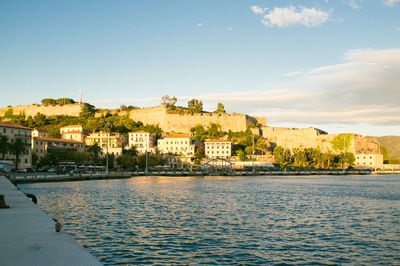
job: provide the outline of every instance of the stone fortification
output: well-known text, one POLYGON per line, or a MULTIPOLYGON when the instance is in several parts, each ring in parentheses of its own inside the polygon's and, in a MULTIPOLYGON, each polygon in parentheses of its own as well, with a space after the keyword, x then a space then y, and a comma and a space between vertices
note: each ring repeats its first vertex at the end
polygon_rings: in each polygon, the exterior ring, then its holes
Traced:
MULTIPOLYGON (((281 147, 291 149, 298 148, 314 148, 319 147, 324 154, 329 151, 336 153, 340 153, 343 151, 335 151, 332 147, 331 143, 338 134, 328 134, 321 130, 314 128, 297 129, 273 127, 262 127, 262 136, 278 146, 283 146, 281 147)), ((353 133, 352 142, 346 152, 350 152, 354 154, 380 154, 380 146, 378 142, 353 133)))
POLYGON ((222 131, 245 131, 248 125, 257 123, 259 119, 243 114, 223 114, 205 113, 183 114, 178 114, 168 113, 166 108, 161 105, 161 106, 139 109, 137 109, 130 111, 130 118, 135 121, 139 121, 145 124, 158 124, 162 130, 166 132, 185 133, 190 133, 190 129, 199 124, 206 128, 211 123, 220 124, 222 131))
POLYGON ((4 116, 5 112, 11 108, 13 112, 13 115, 20 115, 25 114, 26 117, 30 115, 30 116, 34 117, 38 112, 43 114, 47 116, 57 115, 61 115, 78 116, 81 110, 81 105, 78 103, 74 104, 56 105, 55 106, 49 105, 22 105, 4 108, 0 108, 0 116, 4 116))

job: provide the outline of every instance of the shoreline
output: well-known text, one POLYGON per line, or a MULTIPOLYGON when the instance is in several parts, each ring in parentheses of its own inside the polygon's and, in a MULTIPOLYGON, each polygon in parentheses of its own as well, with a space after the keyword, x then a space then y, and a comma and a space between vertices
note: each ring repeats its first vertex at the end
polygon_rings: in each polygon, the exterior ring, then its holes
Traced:
POLYGON ((126 179, 138 176, 151 176, 174 177, 180 177, 195 176, 199 177, 216 176, 238 177, 239 176, 307 176, 328 175, 337 176, 360 175, 387 174, 388 173, 375 173, 370 171, 360 170, 349 170, 345 172, 332 170, 322 171, 260 171, 254 172, 250 171, 216 172, 188 171, 160 171, 146 172, 142 171, 138 172, 116 172, 107 174, 103 173, 89 174, 59 175, 40 175, 36 174, 14 175, 7 175, 6 177, 15 184, 33 183, 56 182, 71 182, 76 181, 99 180, 126 179))

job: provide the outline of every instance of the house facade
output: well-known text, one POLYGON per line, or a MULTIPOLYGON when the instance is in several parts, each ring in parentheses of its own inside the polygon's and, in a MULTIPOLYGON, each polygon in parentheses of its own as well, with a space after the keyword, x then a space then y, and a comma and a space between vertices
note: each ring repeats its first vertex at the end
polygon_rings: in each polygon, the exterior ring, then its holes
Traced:
POLYGON ((356 161, 355 159, 354 165, 358 167, 369 167, 375 169, 383 169, 383 155, 381 154, 356 154, 355 157, 356 161))
POLYGON ((159 139, 158 142, 157 147, 160 152, 166 154, 170 154, 183 155, 190 156, 194 154, 195 152, 195 146, 192 142, 190 136, 186 135, 174 134, 176 135, 171 135, 166 137, 163 139, 159 139))
POLYGON ((156 138, 154 134, 148 132, 142 131, 138 131, 134 132, 130 132, 128 138, 128 144, 129 148, 133 146, 135 146, 137 151, 142 154, 146 152, 146 151, 150 152, 154 152, 154 150, 155 146, 154 146, 156 138))
POLYGON ((86 145, 90 146, 93 145, 97 144, 102 150, 102 151, 101 155, 104 156, 107 152, 116 156, 118 156, 122 155, 122 151, 125 143, 126 143, 126 139, 119 133, 113 132, 94 132, 96 133, 89 134, 87 138, 86 139, 86 145))
MULTIPOLYGON (((30 168, 32 165, 32 159, 31 161, 32 156, 31 141, 32 129, 30 128, 13 124, 4 123, 0 123, 0 135, 4 135, 8 137, 9 141, 12 140, 21 139, 24 144, 25 142, 26 148, 24 153, 19 155, 18 164, 18 168, 30 168)), ((15 165, 16 156, 9 150, 2 159, 7 160, 13 161, 15 165)))
POLYGON ((85 152, 85 145, 83 142, 72 140, 68 140, 56 138, 40 137, 33 137, 32 140, 32 151, 40 158, 41 158, 47 155, 55 150, 66 149, 73 149, 81 153, 85 152))
POLYGON ((205 141, 205 154, 207 158, 211 158, 215 159, 218 158, 222 158, 227 159, 231 157, 232 148, 232 144, 230 141, 221 139, 215 139, 213 140, 209 140, 205 141))

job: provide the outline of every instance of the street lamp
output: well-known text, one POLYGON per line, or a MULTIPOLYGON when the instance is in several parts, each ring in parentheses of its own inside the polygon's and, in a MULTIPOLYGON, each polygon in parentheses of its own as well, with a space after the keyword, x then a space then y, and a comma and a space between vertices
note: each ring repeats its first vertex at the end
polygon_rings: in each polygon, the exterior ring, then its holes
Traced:
POLYGON ((109 173, 108 155, 109 138, 109 135, 108 128, 110 124, 110 122, 105 122, 106 128, 107 129, 106 132, 107 137, 106 150, 106 175, 110 174, 109 173))

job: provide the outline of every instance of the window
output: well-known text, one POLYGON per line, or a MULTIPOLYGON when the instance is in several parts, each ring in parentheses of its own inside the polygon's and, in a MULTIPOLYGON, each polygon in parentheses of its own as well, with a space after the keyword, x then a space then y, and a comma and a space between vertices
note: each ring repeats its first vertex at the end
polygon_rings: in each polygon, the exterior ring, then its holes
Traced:
POLYGON ((6 133, 6 128, 3 128, 3 133, 6 133))

